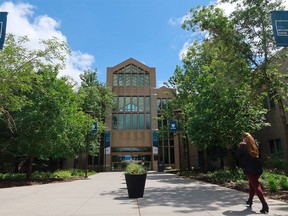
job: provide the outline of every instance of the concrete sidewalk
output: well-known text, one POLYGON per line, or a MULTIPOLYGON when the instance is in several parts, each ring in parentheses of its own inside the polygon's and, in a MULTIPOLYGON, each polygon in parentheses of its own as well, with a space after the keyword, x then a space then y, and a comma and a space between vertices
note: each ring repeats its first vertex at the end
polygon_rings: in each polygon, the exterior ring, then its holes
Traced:
MULTIPOLYGON (((181 215, 209 216, 228 215, 260 215, 261 204, 256 196, 252 209, 246 207, 245 202, 247 198, 247 194, 237 191, 193 180, 178 177, 172 174, 162 173, 148 173, 147 178, 144 197, 137 199, 129 199, 126 187, 125 178, 123 172, 107 172, 97 174, 87 179, 64 183, 56 183, 50 184, 0 189, 0 215, 7 216, 73 216, 112 215, 159 216, 164 215, 168 216, 181 215)), ((280 216, 288 215, 288 203, 267 199, 270 209, 269 215, 280 216)))

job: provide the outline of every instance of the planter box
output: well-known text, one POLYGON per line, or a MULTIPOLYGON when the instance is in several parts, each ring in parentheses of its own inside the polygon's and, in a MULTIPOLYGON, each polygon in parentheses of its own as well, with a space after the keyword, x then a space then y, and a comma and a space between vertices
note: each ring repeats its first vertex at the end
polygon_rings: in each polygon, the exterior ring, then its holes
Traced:
POLYGON ((125 174, 125 178, 128 191, 129 198, 139 198, 143 197, 147 174, 125 174))

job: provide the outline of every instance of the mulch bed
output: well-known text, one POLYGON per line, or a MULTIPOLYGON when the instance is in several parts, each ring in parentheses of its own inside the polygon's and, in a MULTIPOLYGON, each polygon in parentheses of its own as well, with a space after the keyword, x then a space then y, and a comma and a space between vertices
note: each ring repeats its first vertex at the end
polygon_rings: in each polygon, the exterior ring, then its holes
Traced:
MULTIPOLYGON (((195 179, 206 182, 219 185, 225 187, 233 189, 240 191, 246 192, 249 193, 248 186, 247 184, 247 188, 243 187, 240 186, 232 182, 230 183, 226 183, 212 182, 208 180, 210 179, 203 177, 205 178, 194 177, 193 175, 192 179, 195 179)), ((279 190, 276 192, 270 192, 266 190, 264 190, 264 195, 269 198, 281 201, 288 203, 288 190, 279 190)))
POLYGON ((18 187, 23 186, 29 186, 36 185, 47 184, 56 183, 65 182, 69 182, 77 180, 82 179, 82 177, 73 177, 75 178, 71 178, 63 179, 55 178, 39 180, 22 180, 12 181, 0 180, 0 188, 18 187))

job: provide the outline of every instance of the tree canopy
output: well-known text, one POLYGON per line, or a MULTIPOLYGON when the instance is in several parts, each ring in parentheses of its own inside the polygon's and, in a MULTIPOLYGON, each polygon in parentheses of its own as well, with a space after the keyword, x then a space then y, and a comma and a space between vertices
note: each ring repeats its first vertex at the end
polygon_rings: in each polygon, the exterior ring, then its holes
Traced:
POLYGON ((85 138, 89 135, 94 121, 98 122, 98 136, 91 137, 90 154, 97 155, 99 143, 98 137, 104 129, 104 125, 102 121, 105 116, 105 109, 112 105, 112 92, 96 79, 96 72, 85 72, 81 77, 83 81, 78 91, 70 81, 68 77, 58 77, 59 71, 65 67, 64 59, 70 53, 68 45, 54 38, 47 40, 41 41, 42 48, 35 50, 30 50, 25 47, 25 43, 30 40, 26 37, 16 37, 8 34, 4 48, 0 53, 0 119, 1 137, 0 141, 1 149, 1 153, 8 152, 15 156, 24 156, 29 158, 30 166, 27 173, 27 178, 31 173, 32 163, 34 158, 43 159, 73 158, 77 156, 81 153, 85 152, 87 144, 85 138), (88 109, 92 110, 96 115, 90 116, 84 112, 88 109))
POLYGON ((280 2, 272 3, 258 0, 250 1, 223 0, 222 2, 237 3, 235 10, 228 16, 215 4, 191 9, 188 17, 183 24, 183 28, 189 31, 200 32, 204 35, 202 39, 192 43, 183 61, 183 67, 178 66, 169 81, 170 86, 177 87, 177 93, 174 104, 181 104, 184 114, 188 116, 187 129, 189 136, 194 144, 201 149, 219 146, 236 146, 244 130, 252 133, 268 125, 265 119, 266 110, 263 105, 264 98, 270 95, 275 98, 280 92, 288 94, 284 87, 288 85, 283 80, 283 74, 278 71, 279 62, 271 60, 278 48, 274 45, 270 15, 269 11, 281 9, 280 2))

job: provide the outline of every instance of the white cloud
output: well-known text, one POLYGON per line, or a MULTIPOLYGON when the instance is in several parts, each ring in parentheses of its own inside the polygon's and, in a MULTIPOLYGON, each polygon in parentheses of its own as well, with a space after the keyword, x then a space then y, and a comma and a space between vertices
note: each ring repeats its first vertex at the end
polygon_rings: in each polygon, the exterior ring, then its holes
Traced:
MULTIPOLYGON (((34 12, 36 8, 33 5, 25 3, 15 4, 11 2, 5 2, 0 5, 0 11, 4 11, 8 12, 7 21, 7 26, 6 33, 11 33, 17 36, 28 36, 30 42, 26 46, 32 49, 36 49, 40 48, 39 41, 43 39, 48 39, 54 37, 58 38, 58 39, 67 43, 67 39, 65 35, 59 30, 60 26, 60 22, 52 18, 47 15, 35 16, 34 12)), ((80 83, 80 80, 79 76, 84 70, 91 69, 92 65, 94 62, 94 58, 92 55, 83 53, 80 51, 72 51, 72 55, 67 57, 66 68, 59 73, 60 76, 69 76, 78 83, 80 83)))
POLYGON ((164 83, 168 81, 157 81, 157 86, 155 87, 159 88, 166 85, 163 84, 166 84, 164 83))
POLYGON ((181 25, 183 20, 181 19, 183 18, 177 18, 173 17, 168 20, 168 24, 172 25, 173 26, 181 25))

